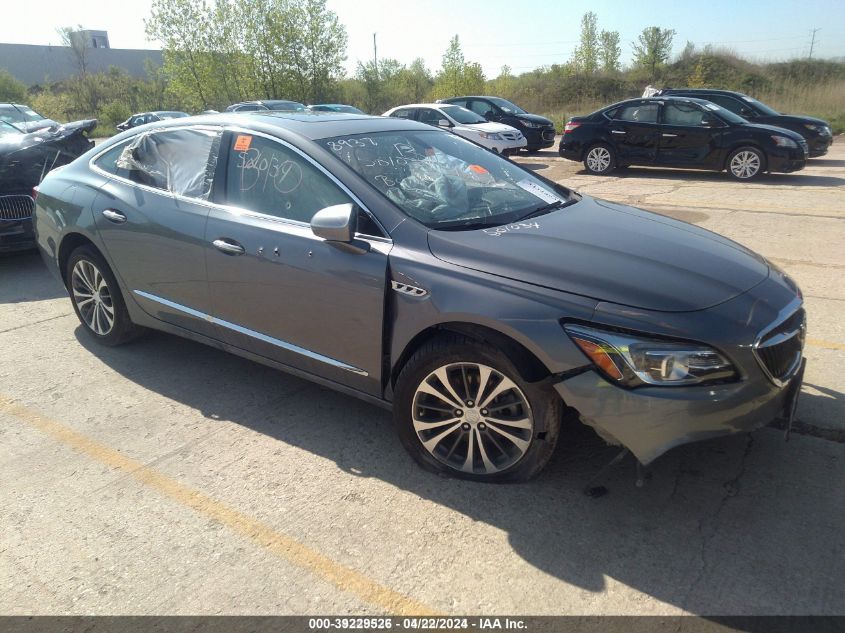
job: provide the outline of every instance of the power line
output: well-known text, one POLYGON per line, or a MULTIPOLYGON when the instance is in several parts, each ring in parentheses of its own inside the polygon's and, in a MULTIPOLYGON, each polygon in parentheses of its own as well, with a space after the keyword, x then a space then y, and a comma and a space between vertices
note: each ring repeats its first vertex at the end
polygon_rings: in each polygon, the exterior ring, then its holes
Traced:
POLYGON ((816 33, 820 30, 822 29, 819 28, 813 28, 815 29, 811 29, 812 36, 809 53, 808 58, 812 60, 813 49, 814 51, 814 46, 816 38, 816 33))

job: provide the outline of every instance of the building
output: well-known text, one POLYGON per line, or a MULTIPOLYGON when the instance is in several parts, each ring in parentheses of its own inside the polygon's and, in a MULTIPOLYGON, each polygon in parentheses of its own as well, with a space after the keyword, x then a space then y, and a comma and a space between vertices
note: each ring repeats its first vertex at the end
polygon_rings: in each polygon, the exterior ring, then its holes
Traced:
MULTIPOLYGON (((78 74, 79 70, 77 59, 71 47, 59 46, 0 43, 0 70, 5 70, 28 87, 39 84, 52 83, 66 79, 78 74)), ((71 33, 72 38, 83 38, 86 46, 85 56, 87 71, 91 73, 106 72, 111 66, 125 70, 129 75, 140 78, 147 78, 147 64, 160 68, 163 62, 162 52, 158 50, 130 49, 111 49, 107 31, 82 30, 71 33)))

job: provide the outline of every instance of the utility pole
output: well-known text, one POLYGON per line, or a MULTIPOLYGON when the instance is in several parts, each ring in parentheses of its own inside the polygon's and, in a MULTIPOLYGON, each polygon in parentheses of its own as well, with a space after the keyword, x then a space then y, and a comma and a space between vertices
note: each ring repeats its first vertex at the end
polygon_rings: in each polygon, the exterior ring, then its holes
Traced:
POLYGON ((809 59, 813 59, 812 58, 814 47, 816 37, 816 33, 822 28, 813 28, 815 29, 811 29, 811 36, 812 36, 810 49, 808 57, 809 59))
POLYGON ((374 33, 373 36, 374 58, 374 69, 376 76, 377 79, 378 77, 377 54, 376 33, 374 33))

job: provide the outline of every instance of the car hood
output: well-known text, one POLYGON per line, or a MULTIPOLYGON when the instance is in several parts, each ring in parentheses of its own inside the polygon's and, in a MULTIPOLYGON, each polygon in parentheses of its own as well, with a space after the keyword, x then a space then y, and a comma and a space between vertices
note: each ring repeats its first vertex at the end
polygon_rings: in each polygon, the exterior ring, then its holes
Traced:
POLYGON ((786 128, 780 127, 776 124, 748 123, 746 126, 760 131, 771 134, 776 134, 790 138, 796 141, 796 142, 805 140, 800 134, 792 130, 786 128))
POLYGON ((772 124, 776 125, 779 123, 789 123, 799 125, 810 124, 830 126, 828 122, 818 118, 800 115, 780 114, 776 116, 770 116, 758 117, 762 119, 768 119, 772 124))
POLYGON ((518 119, 526 120, 531 122, 549 126, 553 125, 552 121, 544 117, 538 115, 532 114, 514 114, 512 116, 518 119))
POLYGON ((489 133, 517 132, 516 129, 509 125, 491 122, 484 122, 486 123, 465 124, 461 124, 460 127, 475 131, 481 131, 489 133))
POLYGON ((556 290, 648 310, 674 312, 702 310, 728 300, 752 288, 768 276, 769 270, 764 259, 738 244, 701 228, 653 213, 584 196, 581 201, 571 206, 520 223, 473 231, 429 231, 429 248, 434 256, 451 264, 556 290))

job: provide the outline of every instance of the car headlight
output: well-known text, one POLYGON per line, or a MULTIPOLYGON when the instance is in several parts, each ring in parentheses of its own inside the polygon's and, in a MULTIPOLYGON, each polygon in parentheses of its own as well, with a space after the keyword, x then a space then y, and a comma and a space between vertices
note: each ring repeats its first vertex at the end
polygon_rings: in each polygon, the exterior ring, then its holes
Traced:
POLYGON ((564 328, 571 339, 605 376, 615 383, 628 387, 647 385, 672 386, 698 384, 737 378, 737 373, 731 362, 720 353, 710 347, 699 344, 668 341, 608 331, 567 323, 564 328))
POLYGON ((798 147, 797 143, 792 139, 784 136, 776 135, 771 135, 772 140, 774 141, 777 146, 781 147, 794 148, 798 147))
POLYGON ((479 136, 482 138, 489 140, 502 140, 502 137, 497 133, 493 133, 479 132, 479 136))
POLYGON ((542 124, 533 122, 532 121, 524 120, 521 119, 520 122, 522 125, 528 128, 538 128, 542 127, 542 124))
POLYGON ((823 126, 818 125, 814 124, 804 124, 804 127, 809 130, 817 132, 822 132, 823 126))

